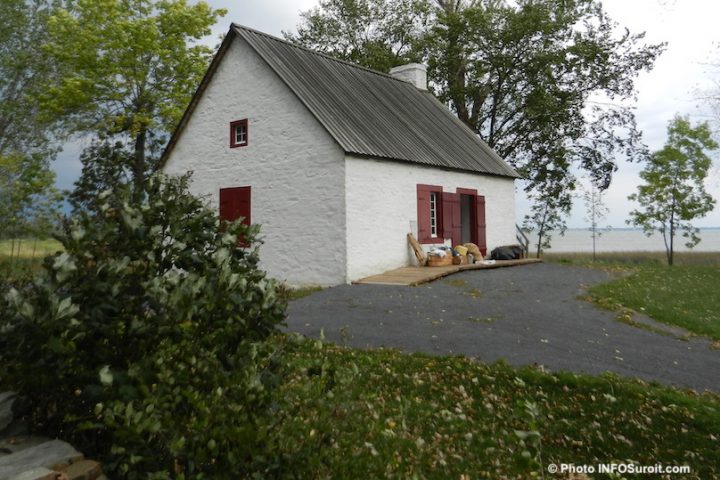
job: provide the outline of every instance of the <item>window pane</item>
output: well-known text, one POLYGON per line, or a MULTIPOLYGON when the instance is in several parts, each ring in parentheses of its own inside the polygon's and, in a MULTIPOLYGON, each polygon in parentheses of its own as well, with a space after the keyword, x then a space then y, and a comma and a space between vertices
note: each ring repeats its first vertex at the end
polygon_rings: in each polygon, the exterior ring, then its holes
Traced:
POLYGON ((246 129, 244 125, 238 125, 235 129, 235 143, 241 144, 246 142, 246 129))
POLYGON ((432 238, 437 236, 437 193, 430 193, 430 232, 432 238))

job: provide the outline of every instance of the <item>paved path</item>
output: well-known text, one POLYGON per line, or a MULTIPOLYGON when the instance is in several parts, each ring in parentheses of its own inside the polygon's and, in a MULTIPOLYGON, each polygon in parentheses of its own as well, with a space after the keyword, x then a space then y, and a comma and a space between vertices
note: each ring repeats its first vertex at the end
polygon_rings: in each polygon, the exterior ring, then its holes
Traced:
POLYGON ((711 349, 706 339, 696 338, 686 341, 652 332, 618 322, 615 313, 597 309, 591 304, 577 299, 588 285, 610 280, 610 275, 602 271, 550 264, 537 264, 503 269, 462 272, 438 281, 417 287, 374 285, 346 285, 327 289, 291 303, 287 322, 289 330, 318 338, 321 328, 328 340, 360 348, 390 347, 406 351, 436 354, 462 354, 488 362, 503 359, 514 365, 538 364, 554 371, 562 370, 598 374, 606 371, 677 386, 720 391, 720 351, 711 349))

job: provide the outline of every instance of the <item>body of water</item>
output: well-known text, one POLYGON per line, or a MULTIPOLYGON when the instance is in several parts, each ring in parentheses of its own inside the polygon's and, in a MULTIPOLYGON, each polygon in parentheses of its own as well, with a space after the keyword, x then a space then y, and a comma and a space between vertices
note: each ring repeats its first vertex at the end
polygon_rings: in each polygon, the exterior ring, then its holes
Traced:
MULTIPOLYGON (((640 230, 636 229, 620 228, 622 229, 602 230, 600 237, 596 239, 596 252, 645 251, 665 251, 665 246, 661 235, 655 233, 649 237, 640 230)), ((590 230, 585 229, 568 229, 563 237, 556 232, 551 233, 551 248, 544 250, 549 253, 592 252, 593 244, 590 230)), ((701 242, 692 249, 688 249, 685 245, 685 239, 680 234, 675 237, 675 252, 693 251, 714 252, 720 251, 720 228, 708 228, 700 230, 701 242)), ((535 235, 529 235, 532 251, 536 250, 537 240, 535 235)))

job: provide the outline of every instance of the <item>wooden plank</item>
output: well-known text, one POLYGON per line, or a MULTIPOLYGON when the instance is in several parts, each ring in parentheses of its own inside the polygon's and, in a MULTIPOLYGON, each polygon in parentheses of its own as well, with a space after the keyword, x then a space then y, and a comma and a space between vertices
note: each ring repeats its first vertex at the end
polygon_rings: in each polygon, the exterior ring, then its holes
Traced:
POLYGON ((470 265, 458 265, 439 267, 403 267, 380 274, 371 276, 351 282, 355 284, 398 285, 415 286, 436 280, 460 271, 498 268, 537 263, 543 260, 531 258, 533 259, 505 260, 499 260, 492 264, 477 263, 470 265))
POLYGON ((427 258, 424 251, 423 251, 422 247, 419 243, 415 238, 412 233, 408 233, 407 236, 408 241, 413 249, 413 250, 418 261, 419 266, 426 266, 427 258))

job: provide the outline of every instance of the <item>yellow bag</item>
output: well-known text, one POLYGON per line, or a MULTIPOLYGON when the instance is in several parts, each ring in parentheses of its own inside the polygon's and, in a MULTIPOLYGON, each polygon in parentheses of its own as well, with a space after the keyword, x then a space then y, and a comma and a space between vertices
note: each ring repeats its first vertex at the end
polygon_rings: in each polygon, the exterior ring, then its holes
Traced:
POLYGON ((463 256, 467 254, 468 250, 469 249, 464 246, 460 245, 453 247, 455 251, 459 254, 463 256))

